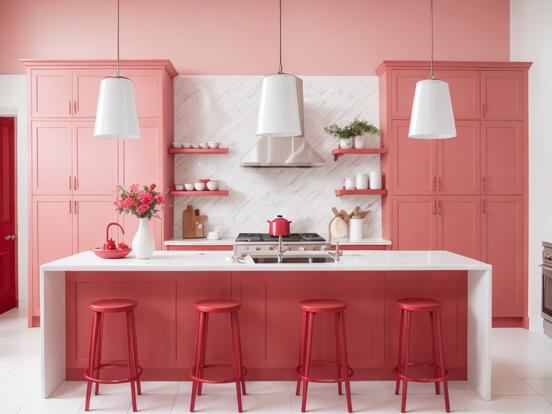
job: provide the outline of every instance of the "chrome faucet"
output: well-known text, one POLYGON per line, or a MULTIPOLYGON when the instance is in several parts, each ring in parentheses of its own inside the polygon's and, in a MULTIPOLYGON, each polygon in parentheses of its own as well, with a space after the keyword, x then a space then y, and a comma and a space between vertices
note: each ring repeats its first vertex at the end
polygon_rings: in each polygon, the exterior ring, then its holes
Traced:
POLYGON ((282 236, 280 234, 278 242, 278 250, 277 254, 278 258, 278 263, 281 263, 284 253, 288 250, 288 248, 283 246, 282 236))
POLYGON ((342 253, 339 248, 339 242, 336 242, 336 247, 335 251, 332 251, 332 241, 331 243, 332 236, 331 227, 334 221, 340 217, 336 216, 329 222, 328 227, 328 245, 327 250, 329 255, 333 257, 336 262, 340 262, 340 257, 342 253))

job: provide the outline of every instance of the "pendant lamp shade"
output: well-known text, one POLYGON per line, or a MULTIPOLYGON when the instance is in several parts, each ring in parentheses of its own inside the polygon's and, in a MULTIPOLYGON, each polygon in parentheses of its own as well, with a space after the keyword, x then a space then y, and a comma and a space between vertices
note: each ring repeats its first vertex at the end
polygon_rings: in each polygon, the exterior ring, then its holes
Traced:
POLYGON ((94 132, 94 136, 100 138, 131 139, 137 139, 141 138, 141 134, 136 106, 133 83, 130 79, 119 76, 107 77, 101 81, 94 132))
POLYGON ((408 135, 410 138, 427 139, 435 139, 452 138, 456 137, 456 131, 454 118, 448 83, 444 81, 435 79, 417 81, 415 92, 408 135))
POLYGON ((262 78, 258 113, 256 134, 260 136, 277 137, 294 137, 303 135, 302 115, 303 107, 303 83, 301 78, 287 74, 280 73, 268 76, 262 78))

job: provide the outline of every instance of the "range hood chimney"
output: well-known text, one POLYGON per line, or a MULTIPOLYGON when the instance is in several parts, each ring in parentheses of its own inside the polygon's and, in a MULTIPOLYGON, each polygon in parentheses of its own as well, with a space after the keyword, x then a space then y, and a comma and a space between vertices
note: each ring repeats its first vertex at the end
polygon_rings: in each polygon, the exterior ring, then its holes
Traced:
POLYGON ((314 167, 323 166, 325 163, 324 159, 310 146, 305 137, 272 137, 260 136, 255 145, 244 157, 241 162, 241 167, 314 167))

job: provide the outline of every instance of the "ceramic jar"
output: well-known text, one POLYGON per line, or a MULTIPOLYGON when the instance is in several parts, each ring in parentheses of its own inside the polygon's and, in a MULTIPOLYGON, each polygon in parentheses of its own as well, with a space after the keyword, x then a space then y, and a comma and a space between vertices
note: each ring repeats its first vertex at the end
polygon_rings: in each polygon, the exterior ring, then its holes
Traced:
POLYGON ((155 249, 155 240, 152 232, 149 226, 149 218, 139 218, 139 226, 137 231, 133 239, 132 244, 132 250, 134 254, 137 259, 147 259, 151 258, 155 249))
POLYGON ((339 148, 344 149, 351 149, 353 146, 353 140, 350 138, 340 138, 339 141, 339 148))

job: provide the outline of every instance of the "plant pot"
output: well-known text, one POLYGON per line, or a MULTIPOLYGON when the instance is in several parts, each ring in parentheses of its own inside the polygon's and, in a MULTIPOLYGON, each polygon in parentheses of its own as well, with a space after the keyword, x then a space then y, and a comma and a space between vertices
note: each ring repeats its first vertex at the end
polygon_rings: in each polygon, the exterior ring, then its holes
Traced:
POLYGON ((350 138, 340 138, 339 141, 339 148, 344 149, 351 149, 353 146, 353 140, 350 138))
POLYGON ((132 244, 132 250, 134 254, 137 259, 147 259, 151 258, 155 249, 155 240, 153 234, 150 229, 149 224, 149 218, 139 218, 139 226, 137 231, 133 239, 132 244))
POLYGON ((362 136, 356 136, 354 139, 354 148, 357 149, 363 149, 365 146, 365 135, 360 135, 362 136))

